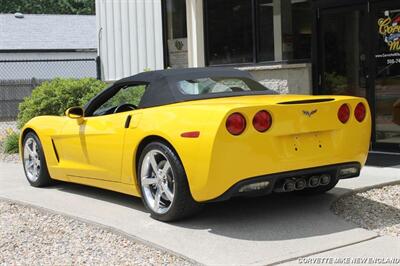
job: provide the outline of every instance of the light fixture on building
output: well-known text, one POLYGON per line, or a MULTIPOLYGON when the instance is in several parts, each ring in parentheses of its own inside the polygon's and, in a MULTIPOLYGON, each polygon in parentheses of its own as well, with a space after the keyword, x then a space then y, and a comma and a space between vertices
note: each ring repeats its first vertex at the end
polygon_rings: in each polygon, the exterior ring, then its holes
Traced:
POLYGON ((21 19, 25 17, 24 16, 23 13, 19 12, 17 12, 14 14, 15 18, 21 19))

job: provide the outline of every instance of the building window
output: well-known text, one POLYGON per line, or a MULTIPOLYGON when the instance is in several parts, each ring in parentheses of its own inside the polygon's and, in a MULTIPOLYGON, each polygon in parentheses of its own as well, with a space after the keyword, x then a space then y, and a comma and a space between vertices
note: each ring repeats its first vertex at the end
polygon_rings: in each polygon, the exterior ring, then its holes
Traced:
POLYGON ((274 35, 273 12, 273 0, 259 0, 257 8, 258 10, 258 39, 259 43, 258 44, 259 50, 258 57, 259 61, 274 61, 274 35))
POLYGON ((234 63, 244 63, 253 62, 253 43, 252 8, 251 1, 247 0, 212 0, 207 2, 208 43, 209 65, 214 65, 234 63))
POLYGON ((307 59, 311 58, 311 34, 312 16, 310 3, 306 0, 288 1, 282 1, 282 3, 287 5, 281 6, 282 14, 282 31, 283 53, 283 60, 292 60, 307 59))
POLYGON ((311 56, 311 24, 312 12, 309 0, 205 0, 205 17, 206 23, 205 28, 208 65, 234 64, 281 61, 289 61, 309 59, 311 56))
POLYGON ((167 32, 168 52, 168 67, 178 68, 187 67, 188 65, 187 35, 186 14, 186 0, 165 0, 166 16, 166 28, 167 32))

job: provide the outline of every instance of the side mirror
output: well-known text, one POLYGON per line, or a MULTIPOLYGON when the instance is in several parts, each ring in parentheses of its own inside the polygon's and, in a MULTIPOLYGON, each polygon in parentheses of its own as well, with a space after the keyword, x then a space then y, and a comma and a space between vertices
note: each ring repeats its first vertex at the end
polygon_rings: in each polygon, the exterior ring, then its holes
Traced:
POLYGON ((75 119, 83 118, 84 116, 84 111, 82 107, 72 107, 66 110, 66 116, 70 118, 75 119))

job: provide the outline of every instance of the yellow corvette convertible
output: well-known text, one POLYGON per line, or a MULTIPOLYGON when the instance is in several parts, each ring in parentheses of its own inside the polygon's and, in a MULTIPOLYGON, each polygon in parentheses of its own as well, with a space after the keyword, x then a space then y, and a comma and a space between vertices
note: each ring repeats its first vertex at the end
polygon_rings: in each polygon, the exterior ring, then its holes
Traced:
POLYGON ((218 68, 194 68, 188 69, 145 72, 118 81, 97 95, 83 107, 72 107, 66 111, 66 116, 43 116, 34 118, 26 124, 21 133, 21 155, 26 176, 30 184, 37 187, 47 186, 56 180, 78 183, 112 190, 141 197, 146 207, 154 218, 164 221, 172 221, 192 214, 205 202, 226 200, 234 196, 247 195, 262 195, 270 193, 293 192, 312 194, 325 192, 333 188, 339 179, 357 177, 366 160, 370 141, 371 117, 366 99, 346 96, 279 95, 253 80, 249 73, 234 69, 218 68))

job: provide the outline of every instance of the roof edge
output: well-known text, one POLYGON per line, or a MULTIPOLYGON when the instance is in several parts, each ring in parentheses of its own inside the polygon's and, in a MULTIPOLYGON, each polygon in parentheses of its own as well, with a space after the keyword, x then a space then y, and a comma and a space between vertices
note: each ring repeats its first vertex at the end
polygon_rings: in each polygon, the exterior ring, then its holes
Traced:
POLYGON ((97 48, 80 48, 78 49, 0 49, 0 53, 22 53, 41 52, 97 52, 97 48))

